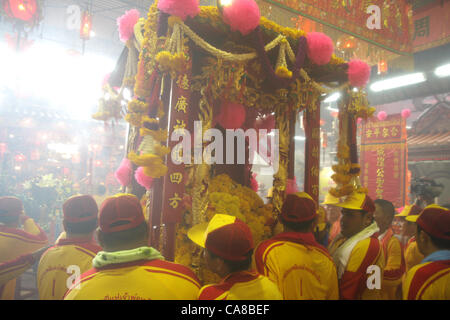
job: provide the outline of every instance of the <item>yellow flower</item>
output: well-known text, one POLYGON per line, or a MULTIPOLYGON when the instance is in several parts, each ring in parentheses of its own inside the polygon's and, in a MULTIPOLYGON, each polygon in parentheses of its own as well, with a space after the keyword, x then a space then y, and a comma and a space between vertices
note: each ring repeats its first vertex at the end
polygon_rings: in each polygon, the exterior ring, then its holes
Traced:
POLYGON ((155 59, 159 66, 159 70, 162 72, 166 72, 170 70, 171 68, 172 58, 172 54, 168 51, 161 51, 156 55, 155 59))
POLYGON ((280 66, 276 69, 275 74, 278 76, 282 78, 286 78, 288 79, 292 78, 292 72, 285 67, 284 66, 280 66))
POLYGON ((132 126, 139 127, 141 126, 142 115, 138 113, 127 113, 126 117, 125 115, 125 120, 131 124, 132 126))

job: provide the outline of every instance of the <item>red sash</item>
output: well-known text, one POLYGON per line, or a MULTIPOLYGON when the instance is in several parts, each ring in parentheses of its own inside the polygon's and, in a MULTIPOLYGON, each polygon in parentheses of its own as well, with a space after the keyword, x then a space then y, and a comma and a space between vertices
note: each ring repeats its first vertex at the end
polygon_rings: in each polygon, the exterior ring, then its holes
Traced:
POLYGON ((407 300, 420 300, 423 293, 428 286, 441 277, 449 273, 450 271, 450 260, 445 260, 441 261, 435 261, 420 267, 416 270, 410 285, 407 300), (445 269, 449 269, 448 270, 425 285, 428 279, 437 273, 445 269), (417 295, 421 292, 419 296, 417 295))

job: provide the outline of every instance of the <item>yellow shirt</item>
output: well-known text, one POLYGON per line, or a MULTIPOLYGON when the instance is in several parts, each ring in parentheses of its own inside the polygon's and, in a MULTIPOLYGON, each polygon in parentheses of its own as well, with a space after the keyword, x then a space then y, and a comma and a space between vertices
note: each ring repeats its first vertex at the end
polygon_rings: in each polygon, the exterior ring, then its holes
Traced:
MULTIPOLYGON (((30 253, 44 247, 47 243, 47 237, 44 231, 35 223, 33 219, 29 218, 24 221, 23 230, 20 229, 10 228, 4 226, 0 226, 0 263, 10 261, 15 259, 22 255, 30 253)), ((16 280, 13 279, 0 288, 0 300, 10 300, 14 299, 16 280)))
POLYGON ((96 244, 91 240, 79 239, 60 239, 55 246, 48 249, 43 255, 39 263, 37 277, 37 284, 40 300, 62 300, 68 289, 67 281, 73 274, 74 270, 68 270, 69 266, 77 266, 80 271, 80 275, 92 268, 92 260, 99 251, 101 251, 101 247, 96 244))
POLYGON ((201 287, 198 279, 194 273, 186 267, 181 265, 161 260, 142 261, 113 265, 99 269, 92 269, 84 273, 81 277, 78 290, 76 284, 67 292, 64 298, 66 300, 195 300, 201 287))
POLYGON ((233 273, 224 278, 219 284, 208 285, 201 288, 198 296, 198 300, 282 300, 282 296, 277 287, 273 282, 266 277, 254 272, 242 271, 244 272, 239 272, 233 273))
POLYGON ((405 271, 405 263, 401 245, 399 239, 395 237, 393 231, 389 228, 380 240, 383 248, 383 252, 385 257, 385 266, 383 274, 382 295, 383 299, 388 300, 395 300, 397 297, 396 293, 401 285, 402 281, 402 277, 405 271))
POLYGON ((417 265, 425 258, 422 253, 421 254, 418 248, 416 240, 415 242, 415 237, 412 237, 408 242, 408 243, 405 250, 405 255, 406 271, 410 270, 410 269, 416 265, 417 265))
POLYGON ((261 243, 255 252, 255 264, 259 273, 264 275, 276 283, 285 300, 322 300, 339 299, 339 294, 337 274, 335 265, 327 250, 316 242, 312 233, 285 232, 261 243))
POLYGON ((0 264, 0 287, 7 283, 9 281, 16 278, 29 269, 33 265, 35 261, 32 254, 27 254, 19 257, 19 258, 6 262, 0 264))
POLYGON ((450 300, 450 260, 445 260, 441 261, 428 262, 414 266, 412 269, 407 272, 403 286, 403 300, 450 300))
MULTIPOLYGON (((384 265, 384 257, 382 247, 379 241, 375 235, 370 237, 359 241, 353 248, 351 252, 343 274, 339 280, 340 298, 348 300, 381 300, 382 296, 381 289, 369 289, 367 285, 368 275, 368 266, 375 265, 380 268, 381 275, 381 284, 384 265)), ((346 238, 340 238, 335 240, 330 246, 330 254, 333 255, 340 246, 345 242, 346 238)))

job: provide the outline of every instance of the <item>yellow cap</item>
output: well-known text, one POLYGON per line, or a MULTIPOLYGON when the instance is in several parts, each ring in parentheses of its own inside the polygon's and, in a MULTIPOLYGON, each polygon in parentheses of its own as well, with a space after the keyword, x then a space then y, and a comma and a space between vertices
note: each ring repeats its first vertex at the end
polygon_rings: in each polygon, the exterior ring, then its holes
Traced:
POLYGON ((435 204, 431 204, 426 207, 418 213, 416 214, 409 214, 405 219, 406 221, 415 222, 417 221, 420 215, 423 211, 423 210, 427 209, 431 209, 431 208, 447 210, 447 209, 435 204))
POLYGON ((346 197, 341 201, 337 203, 325 203, 330 205, 348 209, 355 210, 363 210, 367 212, 373 212, 375 211, 375 207, 374 203, 370 197, 364 193, 362 193, 354 192, 346 197))
POLYGON ((328 192, 325 196, 325 198, 322 204, 323 205, 331 205, 337 203, 339 203, 339 198, 333 196, 329 193, 328 192))
POLYGON ((325 209, 321 206, 319 206, 318 213, 318 221, 317 226, 316 226, 318 231, 320 232, 324 230, 326 226, 326 214, 325 209))
POLYGON ((266 198, 272 198, 273 197, 273 193, 274 187, 271 187, 268 191, 266 198))
POLYGON ((195 226, 188 231, 188 236, 193 242, 224 259, 234 261, 243 261, 247 259, 249 253, 254 247, 252 234, 250 228, 242 221, 233 216, 221 214, 216 214, 209 223, 200 224, 195 226))
POLYGON ((403 209, 399 214, 395 215, 397 217, 406 217, 410 215, 418 215, 422 210, 419 206, 412 204, 414 205, 406 205, 403 209))
POLYGON ((232 224, 236 221, 236 217, 234 216, 222 214, 217 214, 208 222, 202 223, 194 226, 189 230, 187 234, 190 239, 195 243, 204 248, 206 240, 207 235, 213 231, 222 227, 232 224))

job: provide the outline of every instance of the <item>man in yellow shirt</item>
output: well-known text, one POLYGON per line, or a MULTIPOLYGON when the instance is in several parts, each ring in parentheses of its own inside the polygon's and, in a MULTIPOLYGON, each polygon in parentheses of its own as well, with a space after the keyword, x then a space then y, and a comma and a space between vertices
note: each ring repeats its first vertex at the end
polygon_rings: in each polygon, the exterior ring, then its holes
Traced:
POLYGON ((336 265, 338 274, 340 294, 340 299, 359 300, 377 300, 382 299, 381 292, 381 287, 384 264, 384 257, 382 247, 378 237, 378 233, 379 229, 373 219, 373 214, 375 210, 375 206, 371 198, 367 194, 354 192, 338 203, 330 204, 341 208, 341 234, 337 236, 329 248, 330 253, 336 265), (370 288, 368 282, 372 282, 370 288))
POLYGON ((406 272, 410 270, 414 266, 420 263, 424 258, 423 254, 419 251, 416 240, 415 236, 416 226, 416 221, 419 215, 423 209, 416 205, 410 205, 406 206, 398 216, 404 216, 405 220, 405 233, 411 235, 405 247, 404 253, 406 268, 406 272))
POLYGON ((33 266, 33 264, 37 262, 45 251, 49 249, 49 247, 44 247, 32 253, 23 255, 13 260, 1 263, 0 264, 0 287, 5 284, 9 281, 16 278, 29 269, 33 266))
POLYGON ((196 300, 200 287, 199 280, 193 272, 184 266, 166 261, 158 251, 148 245, 149 241, 148 227, 138 198, 131 194, 119 194, 106 199, 101 206, 99 216, 99 227, 97 231, 97 237, 103 250, 98 253, 93 260, 93 268, 81 275, 81 277, 66 294, 64 299, 70 300, 196 300))
POLYGON ((98 208, 95 199, 88 195, 79 195, 69 198, 63 205, 63 225, 66 234, 64 238, 59 238, 54 246, 44 253, 39 263, 37 277, 37 284, 40 300, 61 300, 68 289, 67 283, 69 279, 74 271, 82 273, 92 268, 92 260, 101 249, 93 238, 93 233, 97 227, 98 208))
MULTIPOLYGON (((18 198, 12 197, 0 197, 0 263, 11 261, 25 254, 31 253, 43 247, 47 244, 47 237, 44 231, 30 218, 25 215, 23 211, 23 204, 18 198), (21 222, 24 229, 18 228, 21 222)), ((0 300, 10 300, 14 299, 16 280, 14 279, 0 287, 0 300)))
POLYGON ((221 214, 216 214, 209 223, 205 223, 195 226, 188 231, 188 236, 192 241, 205 249, 204 253, 208 267, 215 273, 223 278, 221 282, 216 284, 207 285, 201 288, 198 297, 199 300, 281 300, 282 297, 276 285, 266 277, 259 274, 251 268, 252 257, 254 246, 251 231, 245 223, 233 216, 221 214))
POLYGON ((417 224, 416 239, 420 252, 425 256, 424 260, 407 272, 403 285, 403 298, 406 300, 450 300, 450 210, 436 205, 428 205, 422 212, 416 220, 417 224))
POLYGON ((405 263, 401 244, 399 239, 395 237, 392 228, 392 224, 395 214, 395 208, 391 202, 383 199, 377 199, 374 201, 375 207, 374 218, 380 230, 380 234, 378 238, 381 242, 385 259, 385 266, 383 276, 382 291, 383 299, 392 300, 399 299, 402 297, 397 294, 402 281, 402 277, 405 271, 405 263))
POLYGON ((306 193, 301 192, 287 195, 279 219, 285 231, 272 238, 261 243, 255 253, 255 262, 258 272, 268 277, 276 283, 285 300, 322 300, 339 299, 339 293, 336 267, 326 248, 319 244, 313 235, 313 231, 318 220, 317 207, 315 201, 306 193))

